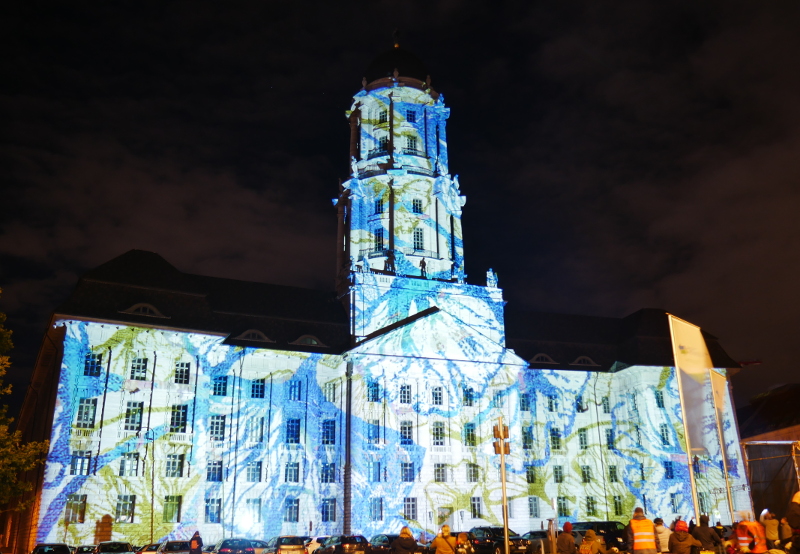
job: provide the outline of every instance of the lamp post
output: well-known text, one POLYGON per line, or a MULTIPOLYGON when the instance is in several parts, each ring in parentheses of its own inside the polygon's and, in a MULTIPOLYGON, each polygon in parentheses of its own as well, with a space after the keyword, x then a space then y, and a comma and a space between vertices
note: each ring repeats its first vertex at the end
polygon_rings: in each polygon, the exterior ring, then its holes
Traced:
POLYGON ((506 441, 509 437, 508 427, 503 422, 502 415, 498 417, 498 424, 493 427, 493 432, 495 440, 493 443, 495 453, 500 455, 502 493, 502 503, 504 534, 504 553, 509 554, 509 542, 508 519, 507 500, 506 475, 505 456, 510 453, 510 443, 506 441))

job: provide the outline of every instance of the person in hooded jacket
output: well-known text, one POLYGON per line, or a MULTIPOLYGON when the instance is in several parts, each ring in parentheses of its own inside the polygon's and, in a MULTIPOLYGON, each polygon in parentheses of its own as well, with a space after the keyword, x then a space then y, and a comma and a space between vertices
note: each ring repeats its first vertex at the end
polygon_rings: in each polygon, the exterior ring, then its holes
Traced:
POLYGON ((203 545, 203 542, 198 529, 193 535, 190 540, 190 554, 201 554, 203 545))
POLYGON ((398 538, 393 541, 390 546, 390 552, 393 554, 413 554, 417 549, 417 543, 409 527, 403 526, 401 530, 398 538))
POLYGON ((669 542, 669 536, 673 533, 669 528, 665 526, 662 518, 654 518, 655 530, 656 534, 658 538, 659 550, 661 553, 669 552, 668 548, 669 542))
POLYGON ((698 524, 690 534, 702 544, 702 549, 710 551, 716 550, 716 547, 721 544, 722 541, 714 528, 709 527, 709 517, 706 515, 701 515, 699 519, 699 526, 698 524))
POLYGON ((585 533, 581 544, 578 550, 578 554, 608 554, 606 549, 597 537, 594 530, 589 529, 585 533))
POLYGON ((670 535, 668 544, 670 554, 691 554, 692 548, 693 546, 698 547, 702 546, 700 542, 689 534, 688 530, 688 526, 686 522, 681 520, 676 522, 675 527, 675 532, 670 535))
POLYGON ((786 550, 792 554, 800 554, 800 491, 793 495, 793 497, 785 516, 788 524, 792 528, 791 548, 786 550))
POLYGON ((576 548, 575 538, 572 533, 572 524, 569 522, 565 522, 563 527, 563 531, 559 535, 556 542, 557 554, 575 554, 577 549, 576 548))

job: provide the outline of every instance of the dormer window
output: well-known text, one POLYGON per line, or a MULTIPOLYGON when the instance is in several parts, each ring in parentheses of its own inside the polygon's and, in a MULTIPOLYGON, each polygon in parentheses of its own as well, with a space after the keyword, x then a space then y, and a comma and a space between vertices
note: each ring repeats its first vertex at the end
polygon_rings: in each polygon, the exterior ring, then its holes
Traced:
POLYGON ((556 364, 559 363, 555 361, 548 355, 543 353, 539 353, 529 361, 536 363, 556 364))
POLYGON ((593 366, 599 365, 592 360, 592 359, 587 356, 580 356, 574 361, 569 365, 593 366))
POLYGON ((267 337, 264 333, 256 329, 250 329, 237 336, 236 339, 246 340, 260 342, 275 342, 267 337))
POLYGON ((319 339, 312 335, 303 335, 295 341, 289 344, 308 346, 327 347, 319 339))
POLYGON ((125 310, 121 310, 120 313, 124 313, 137 315, 150 317, 165 318, 169 318, 162 314, 157 308, 150 304, 146 303, 138 303, 125 310))

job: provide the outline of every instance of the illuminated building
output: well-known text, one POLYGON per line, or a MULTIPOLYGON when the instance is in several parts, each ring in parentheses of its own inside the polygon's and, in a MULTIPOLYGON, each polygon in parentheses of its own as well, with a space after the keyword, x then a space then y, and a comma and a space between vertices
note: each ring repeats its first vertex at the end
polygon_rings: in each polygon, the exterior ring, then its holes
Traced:
MULTIPOLYGON (((55 313, 21 418, 29 437, 49 436, 52 446, 34 508, 14 525, 21 544, 40 542, 92 543, 111 538, 142 544, 169 537, 188 537, 198 528, 207 542, 230 535, 265 539, 278 534, 372 533, 397 530, 404 524, 431 534, 445 521, 458 530, 501 521, 498 456, 493 455, 491 429, 501 414, 510 428, 511 454, 508 460, 510 527, 519 532, 541 528, 549 517, 626 521, 635 505, 666 518, 694 513, 690 469, 698 492, 698 509, 730 521, 724 469, 718 451, 690 460, 685 450, 682 406, 665 311, 643 310, 622 319, 525 313, 506 320, 503 294, 491 269, 484 285, 466 283, 461 217, 465 199, 448 169, 446 123, 449 112, 418 59, 395 48, 374 61, 349 111, 352 173, 337 197, 339 270, 335 293, 183 274, 154 253, 131 251, 85 274, 70 299, 55 313)), ((724 428, 730 486, 739 491, 745 484, 728 390, 724 428)), ((722 371, 736 366, 709 334, 705 336, 714 366, 722 371)), ((745 492, 735 495, 734 504, 749 504, 745 492)))

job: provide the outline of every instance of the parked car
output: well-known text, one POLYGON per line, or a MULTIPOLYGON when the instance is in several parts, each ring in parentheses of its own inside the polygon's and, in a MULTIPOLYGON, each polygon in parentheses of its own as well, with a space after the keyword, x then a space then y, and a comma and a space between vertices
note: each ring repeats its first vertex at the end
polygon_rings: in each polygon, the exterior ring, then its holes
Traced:
POLYGON ((251 546, 253 547, 255 554, 266 554, 266 550, 268 547, 268 541, 256 540, 250 539, 251 546))
POLYGON ((369 543, 366 538, 360 535, 333 535, 326 540, 322 547, 317 549, 316 554, 353 554, 357 553, 364 554, 368 553, 370 549, 369 543))
POLYGON ((271 553, 278 554, 306 554, 306 544, 310 538, 306 536, 278 536, 273 546, 272 546, 267 550, 271 553))
POLYGON ((163 553, 176 554, 191 554, 191 549, 190 542, 184 540, 182 541, 167 541, 163 543, 158 547, 157 552, 159 554, 163 553))
POLYGON ((255 554, 255 551, 248 539, 236 538, 230 538, 228 539, 224 539, 215 544, 216 545, 209 551, 214 554, 255 554))
POLYGON ((94 553, 96 549, 96 545, 81 545, 76 547, 75 553, 78 554, 92 554, 94 553))
POLYGON ((130 543, 119 541, 106 541, 98 543, 95 554, 135 554, 134 548, 130 543))
POLYGON ((606 548, 616 547, 622 551, 627 550, 627 543, 624 531, 626 526, 621 523, 616 521, 594 521, 590 522, 576 522, 572 524, 573 531, 577 531, 583 534, 590 529, 594 530, 598 538, 606 548))
POLYGON ((321 547, 325 540, 329 539, 329 536, 320 536, 313 538, 308 542, 306 546, 308 554, 312 554, 314 552, 320 547, 321 547))
MULTIPOLYGON (((475 537, 473 544, 475 549, 478 554, 505 554, 504 541, 505 532, 503 527, 497 526, 482 526, 478 527, 473 527, 470 531, 475 537)), ((509 528, 509 554, 521 554, 527 551, 529 544, 528 540, 520 536, 509 528)))
POLYGON ((162 543, 150 543, 139 548, 139 549, 136 551, 141 553, 148 552, 153 552, 157 551, 159 547, 162 543))
POLYGON ((37 544, 31 552, 31 554, 71 554, 70 548, 67 544, 63 543, 40 543, 42 544, 37 544))

